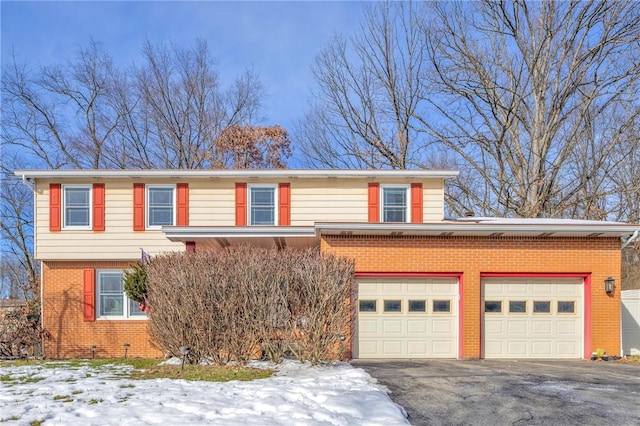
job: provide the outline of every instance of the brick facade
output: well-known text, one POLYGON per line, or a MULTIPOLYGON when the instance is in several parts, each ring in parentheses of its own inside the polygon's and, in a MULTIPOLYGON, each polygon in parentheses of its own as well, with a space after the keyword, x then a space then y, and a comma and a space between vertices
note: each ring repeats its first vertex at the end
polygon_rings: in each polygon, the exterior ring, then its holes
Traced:
POLYGON ((131 319, 83 321, 83 270, 87 268, 104 269, 125 269, 129 267, 130 262, 100 262, 42 262, 43 283, 43 325, 49 336, 45 340, 45 357, 54 359, 71 358, 87 358, 91 356, 91 344, 96 346, 95 356, 100 358, 113 357, 122 357, 124 353, 124 344, 129 342, 128 357, 162 357, 163 353, 154 347, 147 332, 148 321, 131 319))
POLYGON ((591 348, 604 348, 608 354, 620 354, 620 295, 618 287, 611 296, 605 294, 603 282, 610 275, 619 283, 621 259, 620 242, 619 238, 542 238, 520 237, 446 237, 324 236, 321 243, 321 250, 356 259, 356 272, 393 272, 460 273, 464 281, 463 308, 463 349, 462 358, 477 358, 481 356, 481 273, 570 273, 591 274, 591 348))
MULTIPOLYGON (((610 275, 620 284, 620 240, 616 238, 451 237, 323 236, 321 243, 321 250, 356 259, 356 272, 403 272, 460 274, 464 282, 463 291, 462 358, 477 358, 481 356, 481 275, 488 273, 558 273, 584 274, 591 276, 591 319, 590 336, 592 349, 604 348, 608 354, 620 354, 620 294, 617 288, 611 297, 604 292, 603 281, 610 275)), ((90 345, 97 345, 96 357, 121 357, 124 353, 123 343, 130 343, 129 357, 162 357, 162 352, 155 348, 148 335, 146 320, 83 320, 83 269, 126 269, 129 262, 43 262, 44 327, 51 335, 45 342, 45 355, 51 358, 90 357, 90 345)))

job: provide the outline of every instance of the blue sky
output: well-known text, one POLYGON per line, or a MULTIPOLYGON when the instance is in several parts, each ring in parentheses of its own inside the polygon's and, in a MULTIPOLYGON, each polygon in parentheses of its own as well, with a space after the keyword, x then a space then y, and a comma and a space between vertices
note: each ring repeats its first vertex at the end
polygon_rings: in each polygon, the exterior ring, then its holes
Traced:
POLYGON ((346 2, 226 2, 208 1, 186 2, 160 1, 113 1, 105 2, 55 1, 39 2, 31 1, 13 2, 0 1, 1 24, 1 57, 4 63, 13 50, 19 59, 34 64, 55 64, 73 56, 80 46, 86 45, 91 38, 103 44, 107 52, 113 56, 117 64, 125 66, 133 62, 139 62, 142 43, 147 39, 154 43, 162 42, 190 46, 199 38, 205 39, 216 61, 222 83, 227 83, 247 68, 253 69, 260 77, 266 89, 264 105, 264 124, 278 124, 290 129, 295 121, 302 116, 309 100, 313 78, 310 66, 321 47, 337 33, 350 34, 359 26, 363 13, 363 3, 354 1, 346 2))

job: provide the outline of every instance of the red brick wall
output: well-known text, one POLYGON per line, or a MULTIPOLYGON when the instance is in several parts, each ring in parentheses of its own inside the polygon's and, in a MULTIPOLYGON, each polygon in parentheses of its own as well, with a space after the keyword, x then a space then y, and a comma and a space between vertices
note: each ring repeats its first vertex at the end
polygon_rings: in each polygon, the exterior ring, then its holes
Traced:
POLYGON ((480 277, 482 273, 591 273, 591 349, 604 348, 608 354, 620 354, 620 295, 619 290, 621 263, 620 239, 616 238, 539 238, 517 237, 496 238, 466 237, 377 237, 325 236, 321 244, 321 250, 356 259, 356 272, 422 272, 463 273, 464 284, 463 325, 463 358, 477 358, 481 356, 481 283, 480 277), (604 291, 604 279, 610 276, 615 277, 617 288, 613 295, 609 297, 604 291))
POLYGON ((87 358, 91 356, 90 345, 96 345, 96 357, 124 357, 124 343, 129 343, 128 357, 160 357, 164 354, 154 347, 147 333, 147 320, 96 320, 92 322, 83 321, 83 269, 89 268, 102 269, 125 269, 129 267, 129 262, 43 262, 43 325, 49 336, 45 341, 45 356, 49 358, 87 358))

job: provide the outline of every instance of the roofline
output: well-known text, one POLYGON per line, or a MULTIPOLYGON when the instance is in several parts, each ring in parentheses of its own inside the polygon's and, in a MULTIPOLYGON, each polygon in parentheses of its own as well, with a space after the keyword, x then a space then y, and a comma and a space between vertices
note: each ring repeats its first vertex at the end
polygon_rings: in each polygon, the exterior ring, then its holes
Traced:
POLYGON ((384 231, 403 232, 407 233, 424 231, 441 232, 453 232, 471 235, 482 232, 518 234, 533 232, 550 233, 578 233, 586 236, 621 237, 633 234, 639 229, 638 225, 602 222, 595 222, 591 224, 527 224, 523 223, 515 224, 508 224, 456 222, 446 222, 442 223, 425 223, 421 224, 397 223, 316 223, 315 228, 320 231, 355 231, 359 232, 384 231))
POLYGON ((197 178, 205 179, 226 178, 271 178, 284 179, 307 178, 363 178, 374 179, 383 177, 388 178, 422 179, 427 178, 437 178, 450 179, 458 176, 460 171, 452 170, 372 170, 318 169, 285 169, 241 170, 195 170, 173 169, 155 169, 97 170, 93 169, 71 170, 45 170, 26 169, 22 170, 15 170, 14 175, 30 180, 39 179, 86 178, 197 178))
POLYGON ((458 236, 484 236, 488 233, 505 234, 502 236, 518 236, 532 233, 549 234, 549 236, 563 236, 554 234, 567 233, 585 237, 624 237, 632 234, 639 229, 637 225, 630 225, 604 222, 591 224, 557 224, 553 225, 543 224, 501 224, 479 223, 457 223, 453 222, 413 224, 405 223, 317 223, 312 226, 273 226, 257 227, 253 226, 239 227, 232 226, 224 227, 162 227, 163 232, 171 241, 207 238, 278 238, 315 237, 333 232, 341 234, 348 232, 358 235, 383 235, 394 233, 398 235, 427 235, 438 236, 443 233, 451 232, 458 236))

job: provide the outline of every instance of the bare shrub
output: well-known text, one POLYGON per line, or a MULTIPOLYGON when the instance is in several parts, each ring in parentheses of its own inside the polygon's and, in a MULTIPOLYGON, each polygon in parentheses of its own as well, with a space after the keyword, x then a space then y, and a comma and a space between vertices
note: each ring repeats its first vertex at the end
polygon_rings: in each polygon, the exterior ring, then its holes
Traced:
POLYGON ((150 330, 152 338, 169 355, 180 356, 180 345, 191 345, 190 361, 197 362, 207 357, 217 363, 232 361, 243 363, 260 355, 277 362, 287 355, 316 363, 322 360, 339 358, 344 352, 345 336, 348 332, 351 318, 350 303, 354 266, 352 261, 330 255, 321 255, 318 249, 298 250, 270 250, 243 246, 222 250, 193 253, 172 253, 159 256, 147 265, 147 302, 150 307, 150 330))

